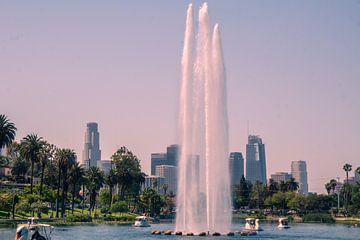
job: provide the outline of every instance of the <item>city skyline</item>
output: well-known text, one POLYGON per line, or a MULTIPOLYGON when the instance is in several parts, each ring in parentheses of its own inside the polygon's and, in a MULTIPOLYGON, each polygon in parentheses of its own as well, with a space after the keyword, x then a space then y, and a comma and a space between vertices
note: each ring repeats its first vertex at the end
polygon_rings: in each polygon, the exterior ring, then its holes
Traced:
MULTIPOLYGON (((96 121, 101 127, 101 146, 103 158, 108 159, 120 146, 127 146, 140 158, 144 171, 150 173, 150 152, 161 152, 164 146, 176 142, 178 92, 180 75, 180 59, 183 37, 185 12, 188 1, 171 2, 161 1, 147 2, 135 1, 130 3, 110 1, 105 4, 85 1, 57 3, 43 2, 22 3, 14 1, 0 4, 1 27, 0 40, 0 95, 9 100, 0 102, 0 109, 18 128, 16 139, 18 141, 27 134, 33 132, 59 147, 69 147, 75 149, 80 160, 83 147, 83 129, 87 122, 96 121)), ((287 171, 292 160, 307 159, 309 191, 324 192, 324 185, 329 179, 346 176, 342 168, 346 162, 358 167, 360 156, 357 150, 360 116, 360 102, 358 96, 360 70, 357 66, 360 61, 360 20, 358 12, 360 5, 357 1, 335 2, 321 1, 281 2, 237 1, 208 1, 214 22, 221 21, 224 58, 227 66, 229 123, 230 129, 230 151, 245 152, 249 120, 251 134, 260 135, 266 140, 267 152, 267 174, 278 171, 287 171)), ((197 8, 201 1, 193 1, 197 8)))

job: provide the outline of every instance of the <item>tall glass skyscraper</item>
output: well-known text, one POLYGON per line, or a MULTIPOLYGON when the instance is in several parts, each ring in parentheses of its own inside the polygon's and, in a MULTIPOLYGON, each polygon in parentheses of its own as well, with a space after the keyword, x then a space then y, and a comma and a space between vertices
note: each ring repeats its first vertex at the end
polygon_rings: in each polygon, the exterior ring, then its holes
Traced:
POLYGON ((246 146, 246 180, 250 181, 254 184, 257 180, 258 181, 262 183, 266 183, 267 178, 266 173, 266 165, 265 146, 262 142, 262 140, 259 136, 249 135, 248 138, 248 143, 246 146))
POLYGON ((229 157, 230 169, 231 185, 232 187, 237 184, 240 184, 240 180, 241 178, 244 174, 244 160, 241 152, 231 152, 229 157))
POLYGON ((97 166, 97 161, 101 161, 101 151, 99 147, 99 139, 98 124, 94 122, 89 122, 91 123, 87 123, 87 126, 85 134, 85 141, 83 153, 82 157, 82 163, 85 168, 87 168, 93 166, 97 166))

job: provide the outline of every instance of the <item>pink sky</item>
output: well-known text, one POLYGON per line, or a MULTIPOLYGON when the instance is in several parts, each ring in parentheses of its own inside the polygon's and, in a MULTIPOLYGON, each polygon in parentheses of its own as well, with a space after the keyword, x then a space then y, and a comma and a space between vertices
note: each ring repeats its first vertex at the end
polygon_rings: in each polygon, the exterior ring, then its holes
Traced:
MULTIPOLYGON (((108 159, 117 148, 124 145, 134 151, 141 159, 145 172, 149 172, 151 152, 165 151, 166 146, 176 142, 176 134, 178 91, 180 76, 180 63, 186 11, 188 1, 140 1, 122 2, 70 1, 60 2, 34 1, 27 3, 16 1, 0 2, 0 113, 5 114, 17 125, 17 140, 33 131, 59 147, 75 148, 80 160, 86 123, 92 121, 98 122, 103 159, 108 159)), ((355 168, 360 166, 359 135, 360 123, 360 4, 356 1, 208 1, 213 24, 218 21, 222 29, 222 38, 228 83, 228 103, 230 127, 230 150, 244 152, 247 139, 247 121, 250 121, 250 133, 260 135, 266 145, 268 176, 275 171, 290 171, 291 160, 307 160, 310 191, 324 191, 324 183, 330 179, 345 176, 341 166, 348 162, 355 168)), ((201 1, 194 1, 195 9, 200 5, 201 1)))

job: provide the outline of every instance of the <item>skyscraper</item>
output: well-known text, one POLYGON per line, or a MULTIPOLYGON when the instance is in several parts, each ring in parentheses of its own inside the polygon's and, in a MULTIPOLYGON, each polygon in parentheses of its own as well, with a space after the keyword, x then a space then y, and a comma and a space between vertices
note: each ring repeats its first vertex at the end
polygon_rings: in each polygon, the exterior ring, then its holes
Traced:
POLYGON ((240 182, 241 177, 244 175, 244 160, 241 152, 231 152, 229 157, 230 171, 231 184, 232 188, 235 184, 239 184, 240 182))
POLYGON ((164 177, 165 179, 164 185, 165 183, 168 186, 167 193, 173 192, 171 193, 176 193, 177 187, 177 167, 170 165, 159 165, 157 166, 156 167, 156 176, 164 177))
POLYGON ((156 166, 162 165, 166 165, 177 166, 178 156, 179 146, 175 144, 174 144, 167 147, 167 152, 165 153, 152 153, 151 156, 151 175, 155 175, 156 173, 156 166))
POLYGON ((248 138, 248 143, 246 146, 246 179, 254 184, 257 180, 258 181, 262 183, 266 183, 267 176, 266 175, 266 163, 265 150, 265 146, 262 142, 262 140, 259 136, 249 135, 248 138))
POLYGON ((299 161, 292 161, 291 166, 291 174, 295 181, 299 183, 299 192, 303 194, 307 194, 308 192, 307 172, 306 166, 306 162, 301 160, 299 161))
POLYGON ((97 166, 97 161, 101 161, 101 151, 99 147, 99 139, 98 124, 94 122, 89 122, 91 123, 87 123, 87 126, 85 134, 85 141, 83 153, 82 163, 85 168, 87 168, 93 166, 97 166))
POLYGON ((151 175, 156 175, 156 166, 163 165, 168 165, 167 162, 167 154, 165 153, 152 153, 151 156, 151 175))
POLYGON ((167 163, 168 165, 177 166, 178 158, 178 156, 179 146, 175 144, 168 146, 167 149, 167 163))

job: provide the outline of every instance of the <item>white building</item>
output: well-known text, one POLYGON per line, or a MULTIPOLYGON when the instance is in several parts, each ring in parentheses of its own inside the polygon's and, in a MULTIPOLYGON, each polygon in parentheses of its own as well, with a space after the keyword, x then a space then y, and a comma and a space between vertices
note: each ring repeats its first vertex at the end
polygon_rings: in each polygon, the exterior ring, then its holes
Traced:
POLYGON ((167 193, 173 192, 171 193, 176 193, 177 187, 177 167, 170 165, 159 165, 157 166, 156 167, 156 175, 165 178, 165 183, 168 186, 167 193))
POLYGON ((286 172, 276 172, 273 174, 271 174, 271 179, 272 179, 276 182, 278 183, 285 182, 289 181, 292 177, 292 175, 286 172))
POLYGON ((308 192, 307 170, 307 169, 305 161, 300 160, 298 161, 292 161, 291 166, 291 174, 295 181, 299 183, 299 192, 303 194, 307 194, 308 192))
POLYGON ((162 187, 165 183, 165 179, 164 177, 156 176, 146 176, 145 179, 144 186, 143 184, 142 190, 144 190, 146 188, 154 188, 158 193, 162 194, 164 193, 162 187))

